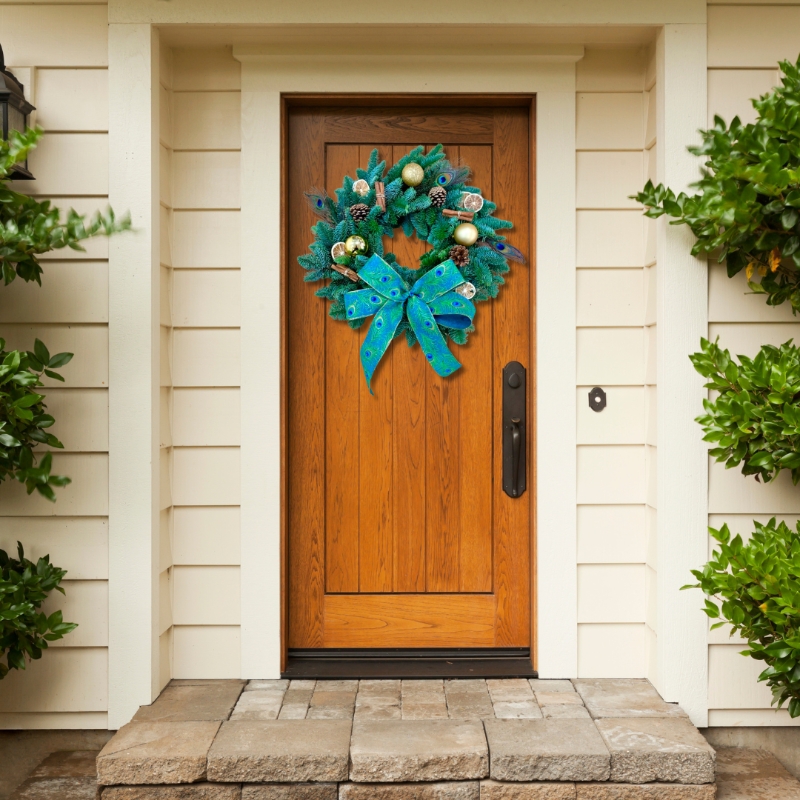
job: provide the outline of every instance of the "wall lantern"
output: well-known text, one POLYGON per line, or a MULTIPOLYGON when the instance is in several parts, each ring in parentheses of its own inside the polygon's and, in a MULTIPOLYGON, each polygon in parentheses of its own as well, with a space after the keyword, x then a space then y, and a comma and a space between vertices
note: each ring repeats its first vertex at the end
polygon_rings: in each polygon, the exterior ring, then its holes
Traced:
MULTIPOLYGON (((12 130, 24 133, 27 127, 28 115, 36 108, 25 99, 23 86, 10 72, 6 70, 2 46, 0 46, 0 120, 2 124, 2 139, 7 141, 12 130)), ((29 172, 27 159, 11 168, 11 176, 17 180, 33 180, 34 176, 29 172)))

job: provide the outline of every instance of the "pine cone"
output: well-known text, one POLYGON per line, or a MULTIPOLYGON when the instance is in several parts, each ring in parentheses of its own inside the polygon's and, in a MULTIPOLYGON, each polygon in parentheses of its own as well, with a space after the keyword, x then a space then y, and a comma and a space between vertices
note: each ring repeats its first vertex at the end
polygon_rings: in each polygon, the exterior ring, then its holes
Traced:
POLYGON ((449 257, 458 268, 466 266, 470 260, 468 248, 462 245, 454 245, 449 252, 449 257))
POLYGON ((351 206, 349 210, 352 217, 355 222, 362 222, 369 216, 370 208, 365 204, 359 203, 351 206))
POLYGON ((436 208, 440 208, 444 206, 447 197, 447 193, 446 189, 440 186, 435 186, 429 190, 428 195, 431 201, 431 205, 436 208))

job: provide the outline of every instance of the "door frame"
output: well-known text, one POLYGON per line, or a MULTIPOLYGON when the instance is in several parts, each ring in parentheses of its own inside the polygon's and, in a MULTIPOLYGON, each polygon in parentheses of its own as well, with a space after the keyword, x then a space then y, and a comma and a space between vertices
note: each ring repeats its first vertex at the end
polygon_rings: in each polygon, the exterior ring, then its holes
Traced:
POLYGON ((583 54, 583 47, 561 47, 524 56, 431 59, 427 57, 343 58, 273 56, 254 46, 234 48, 234 55, 242 64, 242 230, 261 232, 242 239, 242 359, 250 368, 243 371, 241 393, 243 437, 242 444, 242 676, 277 676, 285 664, 287 619, 286 572, 287 549, 285 460, 287 364, 285 325, 286 218, 284 213, 287 104, 299 99, 327 104, 349 97, 407 100, 417 105, 474 102, 503 104, 535 101, 531 179, 536 181, 531 204, 532 257, 532 319, 548 333, 546 346, 532 334, 530 411, 548 419, 545 431, 536 430, 530 498, 536 535, 531 547, 531 653, 541 675, 555 678, 577 674, 575 341, 575 64, 583 54), (559 615, 538 615, 540 595, 559 608, 559 615), (539 460, 549 465, 545 472, 534 471, 539 460), (421 84, 434 91, 422 93, 412 91, 421 84), (463 86, 479 88, 479 92, 463 92, 463 86))

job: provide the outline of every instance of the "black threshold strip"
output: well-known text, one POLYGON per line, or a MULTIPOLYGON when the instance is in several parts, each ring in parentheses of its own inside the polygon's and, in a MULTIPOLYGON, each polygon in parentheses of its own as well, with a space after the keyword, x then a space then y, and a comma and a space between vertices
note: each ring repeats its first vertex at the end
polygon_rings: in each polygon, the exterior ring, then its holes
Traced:
POLYGON ((482 649, 462 648, 458 649, 339 649, 289 650, 286 669, 282 674, 282 678, 305 679, 362 679, 379 678, 390 679, 417 678, 536 678, 539 674, 532 667, 529 648, 482 649))

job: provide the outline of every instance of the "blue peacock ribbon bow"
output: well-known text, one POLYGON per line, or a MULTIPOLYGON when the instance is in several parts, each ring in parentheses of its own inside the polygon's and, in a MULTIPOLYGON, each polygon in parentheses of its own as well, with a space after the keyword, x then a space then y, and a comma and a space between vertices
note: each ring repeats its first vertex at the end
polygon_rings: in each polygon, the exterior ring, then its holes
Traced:
POLYGON ((452 260, 447 260, 423 275, 410 289, 397 272, 377 254, 373 254, 357 275, 372 288, 345 293, 347 319, 356 319, 375 315, 360 351, 362 365, 368 386, 380 360, 393 339, 398 326, 405 314, 430 364, 440 376, 449 376, 462 365, 450 352, 437 323, 451 328, 466 329, 471 325, 475 312, 473 303, 451 290, 466 281, 452 260))

